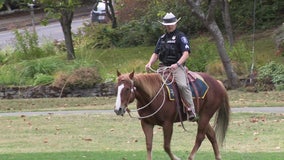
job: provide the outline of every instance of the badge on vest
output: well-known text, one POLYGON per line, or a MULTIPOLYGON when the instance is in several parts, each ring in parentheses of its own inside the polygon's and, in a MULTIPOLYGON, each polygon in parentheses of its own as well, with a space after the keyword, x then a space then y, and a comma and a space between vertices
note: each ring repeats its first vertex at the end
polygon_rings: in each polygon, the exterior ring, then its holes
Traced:
POLYGON ((176 43, 176 40, 168 40, 167 42, 168 44, 171 43, 176 43))

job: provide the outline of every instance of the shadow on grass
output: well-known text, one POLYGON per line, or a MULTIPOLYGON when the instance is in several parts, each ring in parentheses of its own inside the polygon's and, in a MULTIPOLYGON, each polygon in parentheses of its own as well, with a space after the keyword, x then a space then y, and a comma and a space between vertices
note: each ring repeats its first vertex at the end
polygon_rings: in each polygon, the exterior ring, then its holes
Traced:
MULTIPOLYGON (((6 160, 144 160, 146 155, 146 151, 135 151, 137 152, 129 151, 130 152, 124 151, 99 151, 91 152, 80 151, 76 152, 72 152, 42 153, 22 153, 4 154, 0 154, 1 159, 6 160)), ((271 152, 265 153, 261 152, 255 153, 249 153, 227 152, 223 152, 222 155, 222 159, 227 160, 260 160, 258 159, 265 160, 282 160, 283 158, 284 152, 271 152)), ((213 152, 198 152, 196 156, 196 160, 214 159, 213 152)), ((153 159, 161 160, 162 159, 169 159, 165 152, 161 151, 153 152, 153 159)), ((187 159, 189 151, 177 151, 176 154, 183 160, 187 159)))

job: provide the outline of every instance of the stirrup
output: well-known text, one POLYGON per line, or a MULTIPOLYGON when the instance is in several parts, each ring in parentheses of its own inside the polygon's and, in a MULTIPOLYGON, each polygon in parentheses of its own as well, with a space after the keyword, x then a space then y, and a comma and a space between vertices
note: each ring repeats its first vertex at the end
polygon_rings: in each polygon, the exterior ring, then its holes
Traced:
POLYGON ((199 120, 199 116, 198 116, 194 113, 192 111, 188 111, 190 112, 187 112, 187 120, 193 122, 195 122, 199 120))

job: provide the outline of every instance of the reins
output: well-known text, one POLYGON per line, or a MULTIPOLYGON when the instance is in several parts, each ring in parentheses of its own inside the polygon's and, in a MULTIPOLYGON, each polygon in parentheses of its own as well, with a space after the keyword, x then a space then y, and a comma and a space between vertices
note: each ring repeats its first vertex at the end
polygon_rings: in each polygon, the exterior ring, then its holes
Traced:
MULTIPOLYGON (((149 102, 145 105, 133 111, 139 112, 137 111, 139 111, 146 108, 147 107, 155 100, 162 90, 163 90, 163 100, 159 108, 153 113, 149 115, 141 117, 142 116, 137 116, 135 117, 131 115, 131 112, 129 108, 127 106, 126 110, 131 118, 143 119, 148 118, 155 115, 156 113, 160 111, 163 106, 165 102, 165 93, 164 89, 163 89, 166 84, 167 84, 168 86, 167 81, 171 74, 169 74, 166 78, 165 80, 163 77, 165 76, 162 76, 163 81, 163 82, 159 90, 156 95, 152 98, 150 102, 149 102)), ((162 71, 162 75, 164 75, 165 73, 169 68, 170 67, 167 67, 159 69, 156 71, 151 68, 149 69, 152 71, 158 73, 159 73, 161 69, 162 71)), ((173 83, 173 80, 172 80, 169 84, 173 83)))

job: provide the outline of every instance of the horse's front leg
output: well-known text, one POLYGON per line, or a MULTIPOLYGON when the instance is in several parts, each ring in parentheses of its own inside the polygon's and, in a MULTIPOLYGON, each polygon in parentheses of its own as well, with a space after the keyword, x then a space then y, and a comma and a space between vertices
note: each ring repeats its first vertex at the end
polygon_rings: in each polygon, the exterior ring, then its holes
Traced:
POLYGON ((164 149, 167 154, 168 154, 171 159, 172 160, 180 160, 179 158, 174 155, 171 151, 171 141, 173 130, 173 122, 165 122, 163 126, 164 142, 164 149))
POLYGON ((146 142, 147 156, 147 160, 152 160, 152 147, 153 135, 153 131, 154 125, 146 123, 145 121, 141 120, 141 124, 144 134, 145 134, 146 142))

